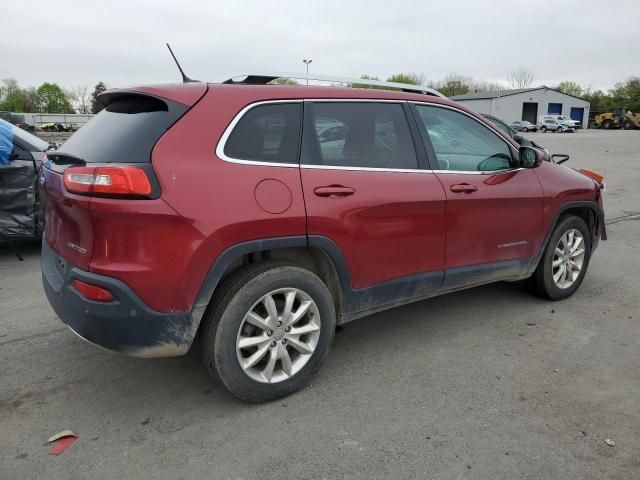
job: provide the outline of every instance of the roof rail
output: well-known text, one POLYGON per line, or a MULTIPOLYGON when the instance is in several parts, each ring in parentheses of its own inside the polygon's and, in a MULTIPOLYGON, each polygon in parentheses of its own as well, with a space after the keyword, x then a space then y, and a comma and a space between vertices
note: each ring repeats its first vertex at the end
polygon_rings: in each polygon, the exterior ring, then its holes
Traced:
POLYGON ((357 79, 325 75, 297 73, 273 73, 249 74, 240 74, 224 80, 219 83, 228 84, 243 84, 264 85, 278 78, 284 78, 300 80, 308 80, 337 83, 341 83, 363 85, 397 89, 407 92, 418 93, 446 98, 442 93, 432 88, 424 86, 367 79, 357 79))

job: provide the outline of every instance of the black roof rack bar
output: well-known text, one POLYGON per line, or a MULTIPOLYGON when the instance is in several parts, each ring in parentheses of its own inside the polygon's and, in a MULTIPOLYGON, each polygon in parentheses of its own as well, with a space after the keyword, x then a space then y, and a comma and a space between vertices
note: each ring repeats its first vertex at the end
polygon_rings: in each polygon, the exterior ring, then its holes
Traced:
POLYGON ((425 86, 383 81, 366 79, 356 79, 326 75, 297 73, 274 73, 248 74, 240 74, 224 80, 219 83, 230 84, 244 84, 263 85, 279 78, 285 78, 299 80, 309 80, 333 83, 341 83, 363 85, 397 89, 407 92, 415 93, 419 93, 446 98, 442 93, 432 88, 425 86))

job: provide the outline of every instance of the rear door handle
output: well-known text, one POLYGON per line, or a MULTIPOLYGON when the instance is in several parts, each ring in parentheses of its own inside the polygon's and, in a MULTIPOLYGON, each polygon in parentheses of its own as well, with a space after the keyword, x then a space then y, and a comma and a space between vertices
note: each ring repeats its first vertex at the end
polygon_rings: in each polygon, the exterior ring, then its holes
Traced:
POLYGON ((332 185, 328 186, 323 186, 314 188, 314 193, 316 196, 323 197, 341 198, 349 196, 355 194, 355 189, 339 185, 332 185))
POLYGON ((476 186, 464 183, 462 184, 451 185, 450 188, 451 191, 457 193, 470 193, 474 192, 478 189, 476 186))

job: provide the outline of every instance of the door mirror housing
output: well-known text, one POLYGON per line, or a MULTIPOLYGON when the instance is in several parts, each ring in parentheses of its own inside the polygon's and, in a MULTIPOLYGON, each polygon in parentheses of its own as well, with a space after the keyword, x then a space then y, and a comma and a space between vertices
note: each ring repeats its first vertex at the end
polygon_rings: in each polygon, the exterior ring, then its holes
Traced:
POLYGON ((536 149, 528 146, 520 146, 519 152, 520 166, 523 168, 534 168, 540 165, 543 159, 543 154, 536 149))

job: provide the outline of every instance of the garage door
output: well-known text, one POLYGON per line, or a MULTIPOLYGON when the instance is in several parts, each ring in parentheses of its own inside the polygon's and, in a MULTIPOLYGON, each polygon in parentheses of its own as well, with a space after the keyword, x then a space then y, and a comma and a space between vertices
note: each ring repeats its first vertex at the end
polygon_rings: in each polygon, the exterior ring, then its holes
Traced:
POLYGON ((570 111, 570 117, 572 120, 576 120, 581 122, 582 124, 583 122, 584 112, 584 108, 572 107, 570 111))
POLYGON ((558 115, 562 114, 562 103, 549 103, 548 106, 548 114, 558 114, 558 115))

